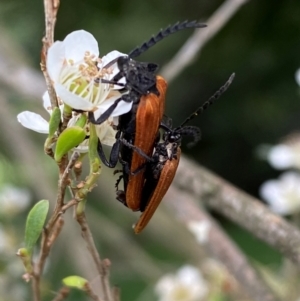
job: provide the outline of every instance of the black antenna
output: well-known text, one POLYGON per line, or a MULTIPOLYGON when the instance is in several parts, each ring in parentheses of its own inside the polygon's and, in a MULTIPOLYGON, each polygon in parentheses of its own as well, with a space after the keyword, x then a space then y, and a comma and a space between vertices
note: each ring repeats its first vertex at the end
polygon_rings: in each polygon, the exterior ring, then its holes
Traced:
POLYGON ((215 102, 228 88, 231 84, 235 76, 235 73, 233 73, 229 78, 226 83, 205 102, 194 112, 188 117, 185 120, 179 127, 179 128, 183 126, 191 120, 200 114, 215 102))
POLYGON ((187 19, 186 21, 180 23, 180 22, 175 23, 174 25, 170 25, 166 28, 165 29, 161 29, 157 35, 156 36, 152 36, 148 41, 143 43, 142 45, 137 47, 128 54, 129 57, 132 58, 136 57, 140 55, 144 52, 146 51, 164 38, 172 34, 184 29, 189 28, 203 28, 207 26, 206 24, 199 23, 195 20, 190 22, 189 23, 187 19))
MULTIPOLYGON (((124 56, 129 58, 133 58, 137 57, 163 39, 168 36, 181 30, 188 28, 202 28, 207 27, 207 25, 202 23, 198 23, 196 20, 189 22, 187 20, 180 23, 180 22, 175 23, 174 25, 170 25, 164 29, 161 29, 157 35, 152 37, 146 42, 132 50, 129 54, 124 56)), ((108 68, 118 61, 119 57, 117 57, 106 65, 105 64, 104 68, 108 68)))

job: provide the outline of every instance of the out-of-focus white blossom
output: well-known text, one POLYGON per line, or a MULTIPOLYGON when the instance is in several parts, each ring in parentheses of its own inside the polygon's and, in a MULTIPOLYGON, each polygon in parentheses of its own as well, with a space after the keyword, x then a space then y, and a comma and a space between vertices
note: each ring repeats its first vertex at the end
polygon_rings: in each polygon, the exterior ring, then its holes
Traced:
POLYGON ((188 229, 195 235, 196 240, 199 244, 203 244, 206 243, 211 225, 209 221, 205 220, 203 221, 190 221, 187 225, 188 229))
POLYGON ((280 144, 275 146, 271 148, 267 156, 268 161, 271 165, 273 167, 277 169, 281 169, 296 168, 300 169, 300 142, 289 145, 285 144, 280 144))
POLYGON ((208 286, 202 275, 198 269, 189 265, 187 265, 180 268, 176 274, 167 274, 159 279, 155 287, 155 291, 159 297, 159 301, 194 301, 205 300, 203 299, 208 292, 208 286))
POLYGON ((273 211, 279 214, 285 215, 300 211, 300 174, 295 172, 285 172, 280 176, 278 180, 271 180, 267 181, 261 186, 260 190, 260 194, 263 199, 267 201, 273 211))
POLYGON ((28 190, 19 188, 12 185, 7 184, 0 187, 0 216, 3 215, 11 215, 16 214, 23 210, 23 209, 27 208, 30 202, 30 194, 28 190))

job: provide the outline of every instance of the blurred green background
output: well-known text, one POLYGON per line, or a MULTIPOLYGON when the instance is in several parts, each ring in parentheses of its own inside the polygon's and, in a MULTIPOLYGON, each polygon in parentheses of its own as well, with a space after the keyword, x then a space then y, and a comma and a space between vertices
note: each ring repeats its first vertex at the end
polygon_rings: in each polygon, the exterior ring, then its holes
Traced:
MULTIPOLYGON (((192 65, 188 66, 168 87, 166 114, 173 118, 173 124, 177 125, 220 87, 233 71, 237 75, 231 87, 213 107, 191 123, 202 129, 202 140, 193 149, 187 149, 183 143, 183 152, 250 194, 257 196, 259 186, 265 180, 276 177, 278 173, 256 156, 256 148, 263 143, 276 144, 281 137, 299 129, 300 109, 300 94, 294 76, 295 72, 300 66, 300 2, 296 0, 281 1, 253 0, 245 4, 213 39, 206 45, 192 65)), ((112 282, 121 288, 122 300, 151 299, 152 287, 158 276, 187 262, 197 263, 196 248, 189 235, 190 242, 182 242, 168 236, 172 228, 180 229, 179 224, 173 221, 172 227, 160 228, 167 213, 158 213, 157 222, 153 221, 142 235, 135 236, 129 227, 137 217, 114 200, 114 179, 111 170, 104 169, 103 174, 90 202, 93 211, 88 212, 101 254, 112 261, 112 282)), ((101 56, 114 49, 127 53, 162 28, 179 20, 199 20, 205 22, 224 1, 179 0, 167 1, 128 1, 63 0, 60 6, 54 39, 61 40, 69 33, 78 29, 84 29, 92 33, 98 41, 101 56)), ((1 97, 11 115, 7 121, 0 121, 1 159, 12 167, 3 171, 3 182, 10 182, 30 188, 35 200, 55 197, 56 168, 53 162, 43 154, 43 136, 21 128, 14 115, 23 110, 31 110, 46 115, 39 100, 18 91, 1 74, 1 97), (30 176, 21 153, 30 152, 26 146, 34 142, 36 169, 45 172, 49 182, 37 187, 37 179, 30 176), (10 132, 20 132, 27 144, 20 141, 10 141, 10 132), (50 195, 42 195, 47 190, 50 195)), ((39 71, 41 42, 44 32, 44 14, 42 1, 32 0, 0 0, 0 25, 1 49, 10 49, 1 53, 0 67, 8 59, 15 63, 20 62, 39 71)), ((86 253, 79 251, 81 256, 72 258, 70 254, 78 252, 77 247, 82 247, 78 228, 74 235, 70 224, 54 251, 46 277, 50 281, 46 284, 46 291, 56 291, 61 278, 78 272, 80 266, 84 265, 86 253)), ((250 257, 266 264, 278 264, 279 255, 221 217, 217 217, 250 257)), ((170 60, 193 31, 187 30, 169 37, 138 58, 144 61, 158 62, 161 67, 170 60)), ((19 227, 21 233, 26 215, 15 218, 14 227, 19 227)), ((54 293, 48 293, 45 300, 51 299, 54 293)), ((26 85, 26 82, 13 82, 17 85, 26 85)), ((12 63, 12 74, 15 67, 12 63)))

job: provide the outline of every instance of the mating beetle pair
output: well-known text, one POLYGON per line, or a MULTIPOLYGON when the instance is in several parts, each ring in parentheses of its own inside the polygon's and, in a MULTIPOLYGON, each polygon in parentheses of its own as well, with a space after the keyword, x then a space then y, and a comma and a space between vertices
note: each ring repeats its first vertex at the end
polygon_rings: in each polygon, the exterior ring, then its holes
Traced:
POLYGON ((108 167, 114 168, 119 160, 123 166, 123 173, 124 189, 126 192, 126 196, 118 199, 122 201, 126 206, 135 211, 140 210, 140 201, 144 178, 144 172, 142 169, 137 175, 133 176, 132 173, 146 162, 145 158, 137 154, 130 148, 121 142, 122 139, 139 148, 148 156, 152 155, 155 141, 164 112, 165 102, 165 96, 167 85, 165 81, 162 77, 156 75, 155 72, 158 68, 157 64, 152 63, 138 62, 131 58, 140 55, 165 37, 184 29, 189 28, 201 28, 207 26, 195 21, 190 22, 185 21, 181 23, 177 23, 162 30, 148 41, 133 50, 126 56, 122 56, 111 62, 103 68, 107 68, 116 62, 120 71, 111 81, 100 79, 98 81, 122 86, 129 94, 124 94, 96 120, 92 112, 89 113, 89 120, 93 123, 100 124, 106 120, 117 106, 120 101, 133 102, 132 109, 127 113, 119 117, 116 138, 116 143, 113 145, 109 160, 105 157, 100 140, 98 143, 98 152, 101 159, 108 167), (119 82, 124 76, 125 84, 119 82))
POLYGON ((139 47, 130 52, 127 56, 122 56, 109 64, 117 62, 120 72, 110 81, 99 79, 103 82, 121 86, 128 93, 123 95, 106 111, 102 114, 98 120, 94 118, 93 113, 89 113, 89 121, 99 125, 108 118, 121 100, 133 103, 131 111, 119 117, 119 123, 116 136, 116 143, 113 145, 109 161, 105 157, 100 140, 98 144, 98 152, 101 159, 107 167, 115 167, 119 159, 123 167, 122 176, 118 179, 116 187, 123 178, 124 186, 124 191, 117 191, 117 199, 134 211, 141 210, 142 214, 134 229, 137 234, 146 226, 169 187, 175 175, 181 154, 180 146, 182 135, 189 135, 194 137, 194 143, 200 139, 200 131, 197 127, 183 126, 191 119, 207 107, 227 89, 233 79, 232 75, 227 83, 183 123, 180 127, 172 129, 167 125, 162 123, 167 85, 162 77, 155 75, 158 65, 153 63, 137 62, 132 59, 147 50, 165 37, 180 30, 187 28, 198 28, 206 26, 195 21, 189 22, 185 21, 166 28, 139 47), (159 128, 164 132, 161 143, 159 139, 160 133, 159 128), (124 76, 125 84, 119 82, 124 76))

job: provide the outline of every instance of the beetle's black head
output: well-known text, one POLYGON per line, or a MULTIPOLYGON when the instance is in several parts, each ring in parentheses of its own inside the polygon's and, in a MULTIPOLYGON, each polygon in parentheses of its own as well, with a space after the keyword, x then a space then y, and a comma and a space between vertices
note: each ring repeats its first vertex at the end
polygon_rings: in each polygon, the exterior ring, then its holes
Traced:
POLYGON ((193 141, 188 144, 188 147, 190 147, 197 143, 200 140, 201 136, 201 132, 199 128, 195 126, 182 126, 184 127, 179 127, 173 130, 167 130, 164 132, 163 139, 165 142, 172 143, 176 143, 180 146, 182 138, 184 136, 189 136, 193 138, 193 141))
POLYGON ((182 137, 182 136, 181 132, 176 129, 174 130, 167 130, 164 132, 163 139, 165 142, 172 143, 178 143, 180 144, 182 137))
POLYGON ((126 68, 129 64, 130 59, 129 56, 122 56, 118 58, 117 63, 119 70, 122 71, 125 69, 126 69, 126 68))

